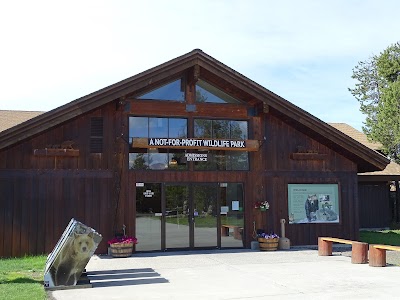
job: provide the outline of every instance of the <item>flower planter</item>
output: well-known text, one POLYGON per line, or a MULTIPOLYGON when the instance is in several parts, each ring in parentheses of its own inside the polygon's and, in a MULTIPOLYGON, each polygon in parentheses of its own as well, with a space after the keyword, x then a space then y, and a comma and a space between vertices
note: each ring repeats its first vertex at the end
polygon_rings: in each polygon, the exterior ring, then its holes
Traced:
POLYGON ((259 243, 259 247, 261 251, 274 251, 278 249, 279 239, 280 238, 272 238, 268 239, 264 238, 258 238, 259 243))
POLYGON ((134 243, 132 242, 130 243, 116 243, 110 244, 110 248, 112 257, 129 257, 132 255, 133 247, 134 243))

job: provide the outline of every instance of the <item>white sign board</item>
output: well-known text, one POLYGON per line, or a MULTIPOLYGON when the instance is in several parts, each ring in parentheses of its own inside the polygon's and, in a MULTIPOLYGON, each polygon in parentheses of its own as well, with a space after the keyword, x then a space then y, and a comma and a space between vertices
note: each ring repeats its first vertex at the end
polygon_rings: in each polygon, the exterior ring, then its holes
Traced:
POLYGON ((221 206, 221 214, 227 214, 229 211, 229 206, 221 206))
POLYGON ((206 153, 185 153, 185 157, 187 161, 207 161, 207 159, 208 157, 206 153))
POLYGON ((238 211, 239 209, 239 201, 232 201, 232 211, 238 211))

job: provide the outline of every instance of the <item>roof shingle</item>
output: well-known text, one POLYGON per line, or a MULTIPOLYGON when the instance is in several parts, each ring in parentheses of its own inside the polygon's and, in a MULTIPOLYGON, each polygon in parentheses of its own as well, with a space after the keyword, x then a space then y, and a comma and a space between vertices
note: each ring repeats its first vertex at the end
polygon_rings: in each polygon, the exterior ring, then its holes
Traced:
POLYGON ((5 110, 0 110, 0 132, 33 118, 43 113, 44 112, 38 111, 27 111, 5 110))

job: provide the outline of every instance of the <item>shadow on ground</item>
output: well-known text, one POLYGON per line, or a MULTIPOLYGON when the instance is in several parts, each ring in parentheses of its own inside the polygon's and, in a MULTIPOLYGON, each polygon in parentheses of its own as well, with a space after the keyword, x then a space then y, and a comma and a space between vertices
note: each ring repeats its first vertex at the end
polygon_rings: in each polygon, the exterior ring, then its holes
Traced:
POLYGON ((142 268, 138 269, 130 269, 108 270, 96 271, 88 272, 87 274, 94 288, 101 287, 121 286, 134 285, 150 284, 161 283, 168 283, 168 280, 162 277, 159 273, 155 272, 153 268, 142 268))

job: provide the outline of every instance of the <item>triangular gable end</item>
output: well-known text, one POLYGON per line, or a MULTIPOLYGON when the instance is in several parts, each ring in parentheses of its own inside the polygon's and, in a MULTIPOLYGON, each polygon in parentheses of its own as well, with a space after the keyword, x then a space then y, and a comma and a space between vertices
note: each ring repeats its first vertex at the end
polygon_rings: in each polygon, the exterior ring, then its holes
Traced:
POLYGON ((317 137, 334 148, 344 153, 361 167, 359 172, 381 170, 390 162, 387 158, 362 145, 300 108, 256 83, 208 55, 198 48, 188 53, 158 66, 107 87, 48 112, 0 133, 0 149, 8 147, 50 128, 58 125, 84 113, 94 110, 110 102, 125 98, 125 97, 156 86, 172 77, 177 78, 189 70, 199 70, 201 74, 229 84, 233 89, 233 96, 238 91, 246 95, 246 99, 239 98, 252 106, 262 106, 257 108, 258 113, 271 113, 283 118, 293 126, 313 137, 317 137))

